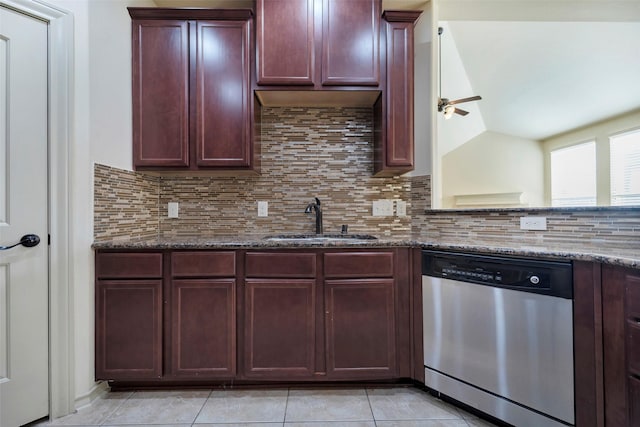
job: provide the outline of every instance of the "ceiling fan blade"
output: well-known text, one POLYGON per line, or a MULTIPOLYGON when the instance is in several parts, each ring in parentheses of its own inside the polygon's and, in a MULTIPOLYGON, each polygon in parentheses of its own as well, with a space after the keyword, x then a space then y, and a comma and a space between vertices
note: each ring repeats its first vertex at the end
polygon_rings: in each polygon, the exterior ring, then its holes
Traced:
POLYGON ((464 98, 451 101, 447 102, 451 105, 468 102, 473 101, 481 100, 482 99, 481 96, 474 96, 472 97, 464 98))
POLYGON ((455 107, 454 113, 458 114, 462 116, 465 116, 470 113, 467 111, 456 108, 455 107))

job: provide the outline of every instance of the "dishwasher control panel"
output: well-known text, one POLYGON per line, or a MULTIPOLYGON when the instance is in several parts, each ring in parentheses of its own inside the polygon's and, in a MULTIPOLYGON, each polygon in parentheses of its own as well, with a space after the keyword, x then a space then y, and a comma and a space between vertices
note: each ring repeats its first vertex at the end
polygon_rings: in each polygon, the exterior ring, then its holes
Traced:
POLYGON ((563 297, 572 299, 572 266, 570 262, 563 262, 471 254, 424 250, 422 260, 423 275, 498 287, 563 297))

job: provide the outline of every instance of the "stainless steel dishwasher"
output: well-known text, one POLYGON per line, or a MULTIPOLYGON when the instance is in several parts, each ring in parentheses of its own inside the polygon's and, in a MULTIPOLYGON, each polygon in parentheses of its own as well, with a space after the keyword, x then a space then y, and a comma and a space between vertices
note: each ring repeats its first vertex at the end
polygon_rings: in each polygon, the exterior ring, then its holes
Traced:
POLYGON ((424 250, 422 260, 425 386, 515 426, 531 427, 574 425, 573 305, 572 267, 570 262, 558 262, 424 250))

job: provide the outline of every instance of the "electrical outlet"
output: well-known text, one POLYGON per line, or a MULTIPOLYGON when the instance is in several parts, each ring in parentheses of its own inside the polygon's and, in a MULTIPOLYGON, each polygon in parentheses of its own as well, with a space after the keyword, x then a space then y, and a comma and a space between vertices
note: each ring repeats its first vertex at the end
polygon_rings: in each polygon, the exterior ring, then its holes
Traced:
POLYGON ((393 200, 376 200, 372 202, 372 216, 393 216, 394 208, 394 204, 393 200))
POLYGON ((258 217, 268 217, 268 202, 266 201, 258 201, 258 217))
POLYGON ((168 218, 178 218, 179 216, 179 206, 178 202, 169 202, 168 205, 168 218))
POLYGON ((383 203, 384 208, 384 212, 385 216, 393 216, 394 214, 394 201, 392 200, 384 200, 383 203))
POLYGON ((407 207, 407 205, 406 201, 400 200, 396 200, 396 216, 401 217, 403 217, 407 215, 406 211, 407 207))
POLYGON ((547 230, 547 217, 525 216, 520 218, 520 230, 547 230))

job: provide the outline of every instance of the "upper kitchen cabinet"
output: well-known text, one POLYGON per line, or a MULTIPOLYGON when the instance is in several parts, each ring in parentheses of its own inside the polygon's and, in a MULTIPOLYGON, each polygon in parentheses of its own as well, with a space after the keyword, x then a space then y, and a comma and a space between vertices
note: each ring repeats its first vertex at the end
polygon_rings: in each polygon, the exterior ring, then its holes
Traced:
POLYGON ((377 87, 380 83, 380 0, 257 0, 257 81, 258 85, 312 86, 316 89, 325 89, 329 86, 360 86, 377 87))
POLYGON ((381 6, 379 0, 359 0, 346 2, 342 0, 322 0, 323 5, 322 10, 323 15, 322 24, 322 85, 363 85, 378 86, 380 78, 380 62, 379 31, 381 6))
POLYGON ((257 55, 256 60, 258 72, 258 84, 265 85, 314 85, 315 44, 314 31, 314 0, 257 0, 257 15, 256 19, 257 31, 257 55))
POLYGON ((189 167, 189 30, 187 21, 165 20, 134 20, 132 33, 133 63, 133 122, 134 166, 139 168, 146 167, 189 167))
POLYGON ((208 170, 225 169, 250 170, 256 166, 252 141, 251 48, 252 11, 235 9, 218 10, 208 9, 128 8, 132 18, 133 108, 133 156, 134 168, 140 170, 208 170))
POLYGON ((386 89, 383 94, 376 102, 374 106, 374 176, 390 176, 408 172, 414 169, 414 58, 413 27, 421 12, 417 11, 385 11, 383 18, 384 31, 386 42, 386 89))

